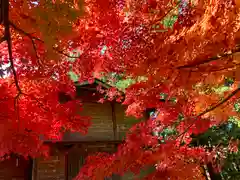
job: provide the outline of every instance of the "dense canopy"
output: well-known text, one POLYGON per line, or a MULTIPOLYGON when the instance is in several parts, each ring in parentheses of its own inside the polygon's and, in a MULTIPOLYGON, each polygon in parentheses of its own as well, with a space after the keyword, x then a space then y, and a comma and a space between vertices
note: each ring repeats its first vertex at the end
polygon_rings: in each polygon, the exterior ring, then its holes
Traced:
MULTIPOLYGON (((89 117, 82 117, 77 113, 81 108, 81 102, 73 100, 63 104, 59 102, 58 95, 60 91, 70 95, 74 98, 74 84, 69 75, 74 75, 79 82, 113 73, 120 74, 127 78, 136 79, 143 76, 144 81, 137 81, 125 89, 125 99, 123 104, 129 105, 126 114, 140 117, 147 108, 157 108, 155 120, 151 118, 146 122, 140 123, 133 127, 127 135, 126 141, 118 148, 118 152, 114 155, 102 154, 91 156, 79 175, 79 179, 101 179, 114 173, 121 174, 130 171, 138 173, 141 168, 154 167, 152 172, 145 177, 149 179, 185 179, 204 178, 201 166, 210 162, 214 164, 215 170, 220 171, 226 153, 221 145, 217 145, 210 149, 203 146, 191 146, 192 136, 203 133, 213 126, 218 126, 232 117, 238 118, 239 114, 234 105, 238 104, 240 61, 239 57, 240 19, 240 3, 236 0, 96 0, 54 0, 7 0, 1 2, 1 45, 0 93, 1 156, 15 152, 25 156, 36 156, 47 151, 40 137, 55 139, 59 139, 64 131, 69 130, 85 133, 90 124, 89 117), (220 159, 216 158, 216 154, 222 154, 220 159)), ((227 152, 236 151, 237 142, 231 138, 228 143, 229 147, 227 152)), ((110 91, 111 95, 117 91, 110 91)))

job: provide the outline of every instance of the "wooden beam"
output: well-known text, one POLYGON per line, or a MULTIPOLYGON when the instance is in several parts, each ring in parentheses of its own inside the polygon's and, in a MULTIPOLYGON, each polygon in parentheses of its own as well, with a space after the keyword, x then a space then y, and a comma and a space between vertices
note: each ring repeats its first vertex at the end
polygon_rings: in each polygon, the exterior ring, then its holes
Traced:
POLYGON ((104 140, 88 141, 57 141, 57 142, 49 140, 50 141, 44 141, 44 144, 52 145, 56 145, 60 144, 64 145, 79 144, 87 144, 85 145, 92 144, 119 144, 125 141, 121 140, 104 140))
POLYGON ((117 140, 117 126, 116 119, 115 106, 114 102, 111 102, 112 115, 112 119, 113 127, 114 140, 117 140))

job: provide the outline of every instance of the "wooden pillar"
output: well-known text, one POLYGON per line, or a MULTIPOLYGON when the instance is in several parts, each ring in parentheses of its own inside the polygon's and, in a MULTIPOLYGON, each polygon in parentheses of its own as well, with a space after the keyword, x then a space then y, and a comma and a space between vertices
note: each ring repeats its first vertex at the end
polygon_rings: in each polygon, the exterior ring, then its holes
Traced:
POLYGON ((32 175, 31 179, 33 180, 37 180, 37 159, 32 159, 32 170, 31 177, 32 175))
POLYGON ((64 163, 65 161, 64 166, 64 172, 65 170, 64 175, 65 176, 64 180, 69 180, 69 152, 70 154, 72 150, 78 146, 75 144, 66 144, 68 145, 63 145, 64 151, 61 152, 64 153, 64 163))
POLYGON ((69 156, 68 152, 65 152, 65 180, 68 180, 68 171, 69 161, 68 158, 69 160, 69 156))
MULTIPOLYGON (((75 177, 76 177, 84 163, 86 155, 86 154, 84 146, 76 144, 70 149, 69 150, 67 155, 67 159, 66 159, 65 160, 65 180, 71 180, 75 177)), ((66 157, 65 155, 65 159, 66 157)))
POLYGON ((113 130, 114 140, 117 140, 117 127, 116 118, 115 107, 114 102, 111 102, 112 116, 113 130))

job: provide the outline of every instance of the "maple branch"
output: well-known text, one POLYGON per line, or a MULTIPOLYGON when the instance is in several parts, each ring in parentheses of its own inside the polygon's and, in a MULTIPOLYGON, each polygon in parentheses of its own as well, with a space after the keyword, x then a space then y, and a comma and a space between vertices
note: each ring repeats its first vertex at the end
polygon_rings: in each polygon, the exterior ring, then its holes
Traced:
POLYGON ((2 7, 5 11, 3 23, 5 30, 4 35, 4 39, 7 41, 8 51, 9 58, 10 64, 11 69, 13 73, 15 84, 18 91, 20 93, 22 92, 20 86, 19 87, 19 82, 17 77, 17 73, 14 66, 12 51, 12 46, 10 30, 9 15, 9 1, 5 1, 4 6, 5 7, 2 7))
MULTIPOLYGON (((18 27, 14 24, 10 22, 10 24, 14 29, 23 34, 29 38, 30 38, 33 44, 34 41, 32 40, 36 40, 42 43, 46 43, 44 41, 36 37, 32 36, 32 34, 26 32, 22 29, 18 27)), ((63 51, 65 50, 60 50, 54 47, 53 48, 54 50, 60 54, 61 54, 69 58, 78 58, 80 57, 75 57, 68 54, 63 51)), ((34 50, 37 48, 35 47, 37 46, 33 45, 34 50)))
POLYGON ((183 69, 195 67, 201 65, 206 64, 213 61, 221 59, 225 57, 228 57, 233 55, 239 52, 240 52, 240 45, 237 45, 235 49, 230 52, 224 53, 220 55, 215 56, 207 59, 203 61, 200 61, 191 63, 181 66, 176 67, 176 69, 183 69))
POLYGON ((240 87, 239 87, 236 89, 224 99, 211 107, 211 108, 206 109, 206 110, 196 116, 198 117, 202 116, 211 111, 217 108, 225 103, 229 100, 240 91, 240 87))
MULTIPOLYGON (((41 107, 43 109, 46 111, 49 111, 38 99, 33 96, 22 92, 21 88, 20 87, 18 82, 16 70, 15 71, 14 65, 12 53, 11 37, 10 30, 10 25, 17 30, 21 32, 31 39, 33 46, 34 49, 36 53, 36 57, 38 58, 36 45, 35 46, 34 40, 37 40, 43 43, 45 43, 42 40, 32 36, 31 34, 27 33, 21 29, 14 25, 14 24, 7 20, 5 24, 5 39, 7 40, 8 44, 9 57, 12 71, 13 71, 15 83, 18 91, 18 93, 14 99, 14 104, 15 110, 17 110, 18 100, 18 99, 21 94, 29 97, 36 101, 41 107)), ((18 114, 18 111, 17 112, 18 114)))
POLYGON ((38 64, 41 65, 42 64, 39 56, 38 56, 36 44, 35 44, 34 40, 37 40, 43 43, 40 39, 37 38, 32 36, 31 34, 26 32, 20 28, 19 28, 14 24, 11 22, 10 21, 10 25, 16 30, 20 32, 25 35, 31 40, 33 48, 35 52, 36 57, 38 61, 38 64))
POLYGON ((194 117, 189 117, 192 118, 196 118, 183 132, 178 135, 176 139, 181 136, 185 134, 189 129, 190 128, 195 124, 198 119, 197 118, 200 117, 210 112, 219 107, 225 103, 238 93, 240 91, 240 87, 238 87, 238 88, 234 90, 234 91, 221 101, 212 106, 213 107, 207 108, 207 109, 196 116, 194 117))
POLYGON ((32 45, 35 53, 36 57, 37 60, 39 65, 42 66, 42 63, 39 56, 38 55, 36 44, 35 45, 34 39, 31 38, 32 45))
POLYGON ((31 39, 37 40, 43 43, 44 43, 42 40, 36 37, 32 36, 32 34, 30 33, 25 32, 24 30, 16 26, 14 23, 10 22, 9 23, 14 29, 23 34, 31 39))
POLYGON ((60 50, 56 48, 53 48, 54 50, 63 55, 69 58, 79 58, 81 56, 74 57, 76 56, 72 56, 68 54, 64 53, 64 50, 60 50))
POLYGON ((14 98, 14 111, 15 109, 17 116, 18 121, 19 119, 18 103, 18 99, 19 97, 22 93, 22 91, 19 85, 19 83, 13 60, 12 49, 12 43, 10 30, 9 13, 9 0, 7 0, 2 2, 1 7, 3 11, 3 18, 4 32, 4 36, 1 40, 1 42, 5 41, 5 40, 7 41, 8 53, 10 63, 10 67, 12 71, 16 88, 18 92, 16 96, 14 98))
POLYGON ((10 66, 12 70, 13 74, 16 87, 20 94, 22 92, 20 86, 19 87, 19 82, 17 76, 16 70, 15 69, 13 60, 12 51, 11 38, 9 33, 10 33, 9 29, 5 28, 7 29, 5 31, 7 36, 6 39, 7 37, 8 50, 9 54, 8 52, 9 56, 10 66))

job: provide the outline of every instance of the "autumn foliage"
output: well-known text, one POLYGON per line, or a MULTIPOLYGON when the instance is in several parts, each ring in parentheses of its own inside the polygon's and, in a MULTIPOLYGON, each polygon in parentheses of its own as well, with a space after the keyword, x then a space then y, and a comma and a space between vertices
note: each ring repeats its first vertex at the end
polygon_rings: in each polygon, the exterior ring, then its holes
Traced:
MULTIPOLYGON (((126 114, 140 117, 147 108, 156 108, 159 116, 154 120, 150 119, 131 128, 124 143, 118 147, 118 151, 114 155, 102 154, 89 157, 88 161, 79 174, 78 179, 102 179, 113 174, 122 174, 130 170, 136 174, 143 168, 149 166, 155 166, 155 171, 144 178, 149 179, 204 179, 201 166, 208 162, 217 163, 214 154, 221 152, 221 146, 211 150, 200 147, 193 147, 189 146, 192 134, 204 133, 209 127, 223 123, 231 116, 240 116, 232 107, 239 97, 239 56, 240 20, 239 1, 231 0, 197 0, 193 1, 187 0, 176 1, 158 0, 108 0, 82 1, 74 0, 50 1, 46 0, 36 1, 16 1, 10 0, 4 2, 2 6, 1 29, 1 76, 0 121, 1 155, 16 152, 25 156, 29 155, 36 156, 47 151, 38 135, 51 139, 59 139, 65 130, 79 131, 85 134, 90 123, 88 117, 82 117, 76 113, 81 109, 81 104, 74 100, 64 104, 59 103, 58 92, 64 92, 74 97, 74 84, 68 76, 70 70, 80 76, 79 81, 91 80, 93 76, 113 72, 134 78, 141 76, 146 77, 146 81, 136 83, 125 90, 125 99, 123 104, 129 105, 126 114), (234 81, 226 92, 220 93, 216 91, 225 83, 227 77, 234 81), (163 23, 166 19, 173 16, 177 17, 170 28, 163 23), (152 133, 155 132, 159 134, 169 128, 175 132, 166 137, 152 133), (164 101, 160 101, 161 93, 166 93, 167 97, 164 101), (176 102, 169 101, 176 97, 176 102)), ((218 172, 221 168, 221 162, 215 166, 218 172)))

